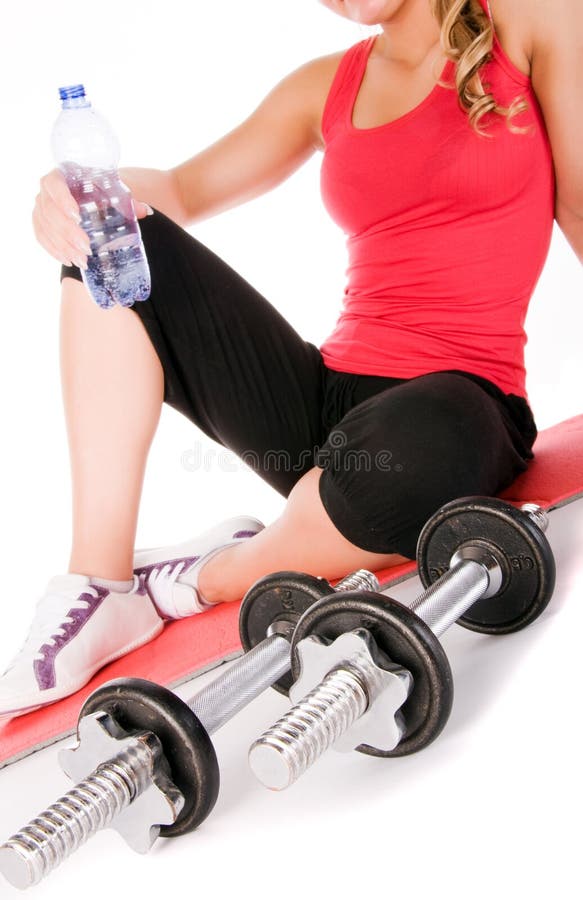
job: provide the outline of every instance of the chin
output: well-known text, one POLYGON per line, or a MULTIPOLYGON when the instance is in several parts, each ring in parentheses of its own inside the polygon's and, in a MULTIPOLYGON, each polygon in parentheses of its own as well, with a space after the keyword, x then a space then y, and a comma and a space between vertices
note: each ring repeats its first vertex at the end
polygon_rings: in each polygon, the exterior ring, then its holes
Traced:
POLYGON ((401 7, 406 0, 344 0, 343 4, 346 16, 354 21, 364 25, 377 25, 387 20, 395 11, 401 7))

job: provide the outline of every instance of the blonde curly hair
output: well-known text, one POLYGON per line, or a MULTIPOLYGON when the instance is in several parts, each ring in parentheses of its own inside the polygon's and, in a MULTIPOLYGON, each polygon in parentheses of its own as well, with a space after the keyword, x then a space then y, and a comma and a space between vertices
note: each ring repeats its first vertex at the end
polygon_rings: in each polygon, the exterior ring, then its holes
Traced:
POLYGON ((491 93, 485 91, 480 75, 480 68, 492 58, 494 29, 479 0, 430 0, 432 12, 441 27, 441 45, 445 54, 455 63, 455 84, 461 105, 468 113, 470 124, 479 135, 492 137, 479 128, 479 122, 486 113, 491 112, 505 117, 507 126, 512 133, 523 133, 529 130, 512 124, 511 119, 528 108, 527 102, 520 96, 515 98, 509 107, 499 106, 491 93))

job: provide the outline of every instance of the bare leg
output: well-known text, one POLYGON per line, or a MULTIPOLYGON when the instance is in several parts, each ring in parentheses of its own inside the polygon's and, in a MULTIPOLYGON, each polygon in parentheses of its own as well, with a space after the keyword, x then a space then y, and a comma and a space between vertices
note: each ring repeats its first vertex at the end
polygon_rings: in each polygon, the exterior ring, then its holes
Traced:
MULTIPOLYGON (((89 299, 84 285, 73 279, 65 278, 62 283, 61 352, 63 395, 70 448, 73 488, 73 540, 69 568, 74 572, 118 580, 131 579, 138 510, 148 452, 158 423, 163 398, 164 380, 162 367, 141 320, 131 311, 117 306, 104 312, 89 299)), ((332 524, 317 494, 321 469, 314 468, 295 485, 282 516, 253 539, 219 553, 206 564, 199 577, 200 592, 211 602, 238 600, 257 578, 280 569, 294 569, 333 579, 359 567, 376 569, 400 563, 404 558, 394 554, 383 555, 366 552, 347 541, 332 524)))
POLYGON ((318 484, 322 469, 314 468, 304 475, 290 493, 286 507, 281 517, 255 537, 218 553, 200 570, 198 584, 205 599, 212 603, 239 600, 254 581, 271 572, 287 569, 300 571, 330 579, 334 579, 358 568, 380 569, 404 562, 406 558, 396 554, 383 555, 364 551, 352 544, 335 528, 324 509, 318 493, 318 484))
POLYGON ((160 417, 164 381, 162 368, 142 322, 131 310, 117 306, 109 310, 102 310, 88 298, 85 285, 66 277, 62 282, 61 330, 61 368, 64 402, 70 452, 73 488, 73 540, 69 568, 71 572, 119 580, 131 579, 138 510, 148 451, 160 417))

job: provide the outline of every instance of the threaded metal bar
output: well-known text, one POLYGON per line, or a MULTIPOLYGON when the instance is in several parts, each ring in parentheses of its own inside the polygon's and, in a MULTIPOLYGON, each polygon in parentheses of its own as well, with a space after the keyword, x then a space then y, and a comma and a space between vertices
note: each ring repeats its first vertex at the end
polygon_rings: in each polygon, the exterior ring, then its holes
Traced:
MULTIPOLYGON (((126 749, 104 764, 0 847, 0 870, 14 886, 23 888, 36 884, 97 831, 108 826, 141 793, 149 779, 151 762, 143 745, 136 740, 137 756, 126 749)), ((290 670, 290 643, 286 637, 276 634, 267 638, 186 702, 211 735, 255 698, 290 670)))
POLYGON ((521 505, 520 509, 528 515, 543 533, 548 529, 549 519, 548 512, 536 504, 532 503, 526 503, 521 505))
POLYGON ((361 673, 356 669, 347 665, 332 670, 321 683, 254 743, 249 752, 249 762, 254 773, 263 784, 273 790, 282 790, 294 782, 366 711, 369 701, 361 673))
POLYGON ((12 885, 21 889, 38 883, 96 832, 108 826, 147 786, 146 774, 151 764, 151 753, 138 739, 112 760, 99 766, 92 774, 79 783, 0 847, 0 870, 12 885))
POLYGON ((364 569, 360 569, 348 575, 336 584, 334 588, 334 592, 344 592, 358 590, 367 591, 379 591, 381 586, 376 576, 371 572, 364 569))

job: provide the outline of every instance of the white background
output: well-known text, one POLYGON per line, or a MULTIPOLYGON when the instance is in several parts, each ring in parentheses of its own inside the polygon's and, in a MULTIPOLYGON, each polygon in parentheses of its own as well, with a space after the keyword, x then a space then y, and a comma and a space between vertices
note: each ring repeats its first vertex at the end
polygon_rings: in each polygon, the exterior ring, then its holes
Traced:
MULTIPOLYGON (((245 767, 242 750, 284 705, 273 694, 216 737, 224 775, 219 808, 195 836, 159 846, 145 861, 125 849, 111 833, 104 834, 45 883, 45 897, 102 897, 109 891, 169 890, 290 896, 298 892, 421 897, 433 890, 450 897, 524 894, 575 897, 576 852, 564 818, 581 800, 580 764, 574 746, 579 703, 582 570, 575 553, 583 531, 581 513, 574 508, 558 513, 550 535, 562 565, 555 605, 529 632, 496 641, 457 630, 444 638, 456 675, 457 700, 450 726, 439 742, 418 757, 384 763, 359 756, 330 756, 289 794, 271 796, 257 787, 245 767)), ((314 0, 201 3, 103 0, 98 4, 41 0, 9 5, 3 15, 3 48, 0 58, 3 122, 0 149, 4 179, 1 227, 3 326, 1 330, 2 424, 0 479, 3 508, 3 616, 0 632, 0 671, 21 642, 36 600, 50 575, 66 570, 70 540, 68 458, 61 404, 58 365, 59 266, 36 244, 29 220, 40 176, 52 168, 48 133, 59 110, 58 85, 83 82, 93 103, 110 120, 122 144, 122 164, 168 168, 203 148, 240 122, 282 76, 309 59, 353 44, 368 32, 331 15, 314 0)), ((263 292, 306 338, 318 344, 333 327, 344 285, 344 237, 328 218, 319 200, 319 157, 315 157, 275 192, 191 230, 263 292)), ((284 501, 243 467, 221 465, 217 448, 174 411, 165 408, 149 463, 137 541, 143 546, 180 540, 227 516, 246 512, 271 521, 284 501), (207 462, 195 472, 184 465, 184 457, 197 447, 207 462)), ((546 266, 533 298, 527 322, 528 392, 540 429, 580 412, 583 269, 557 228, 546 266)), ((0 773, 0 841, 65 787, 65 780, 55 772, 55 750, 49 750, 0 773)), ((17 896, 1 884, 0 896, 17 896)))

